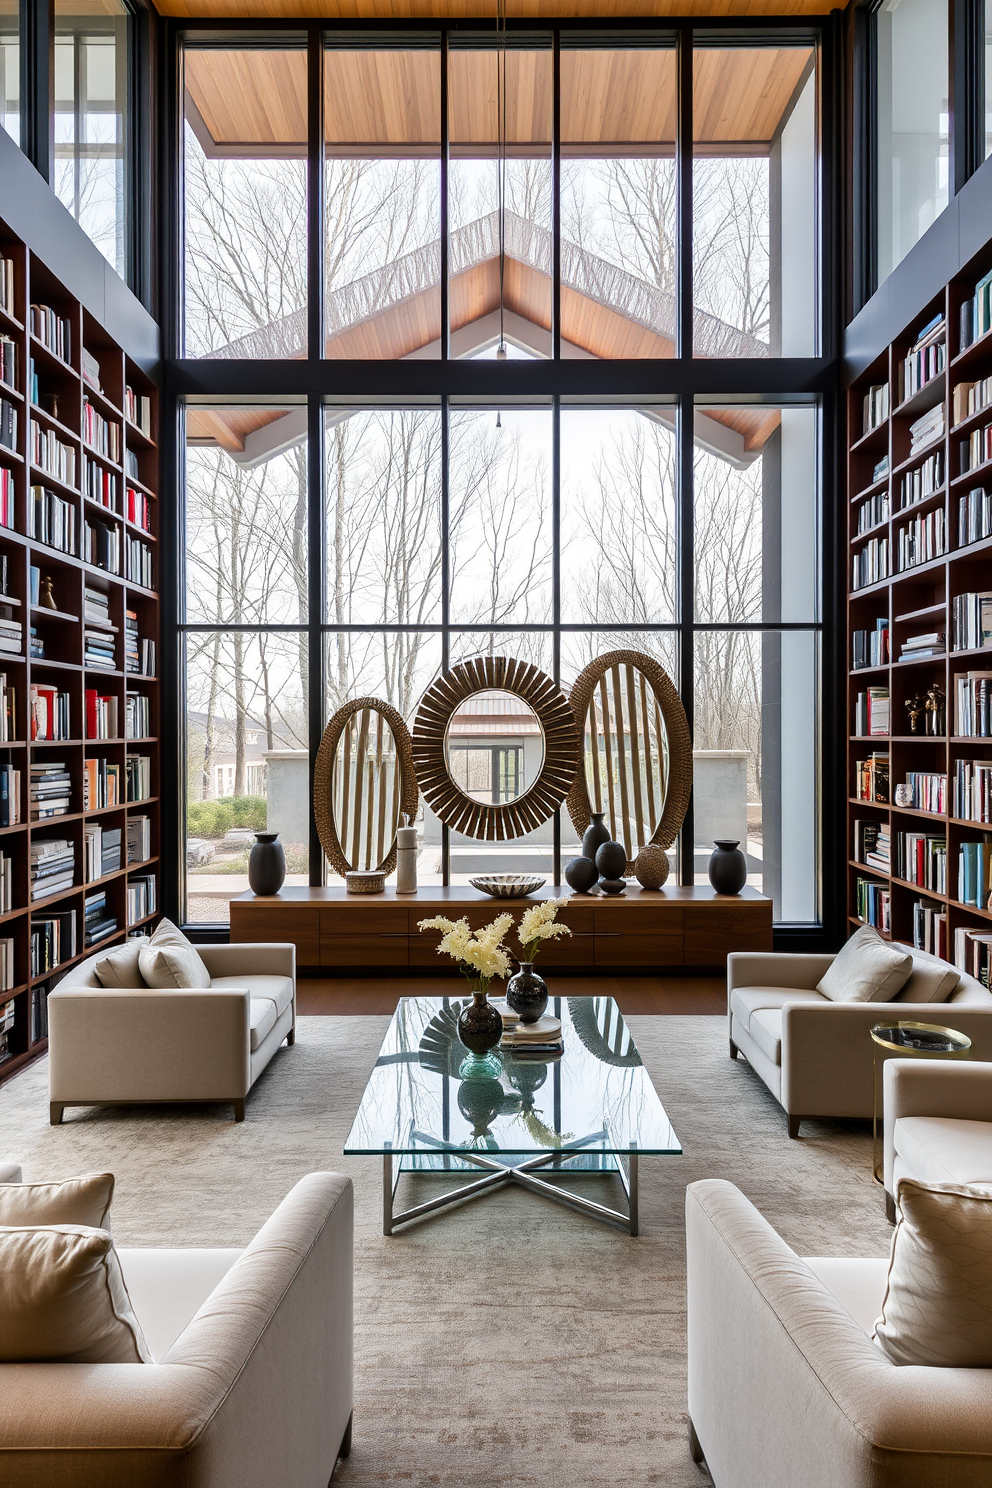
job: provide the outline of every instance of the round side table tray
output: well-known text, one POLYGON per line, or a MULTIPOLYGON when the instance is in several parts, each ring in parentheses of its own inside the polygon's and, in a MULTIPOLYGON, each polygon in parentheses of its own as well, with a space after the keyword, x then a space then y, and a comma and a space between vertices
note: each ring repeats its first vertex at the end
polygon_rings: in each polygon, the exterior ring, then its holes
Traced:
POLYGON ((884 1156, 879 1153, 878 1130, 879 1096, 879 1064, 885 1062, 886 1057, 964 1059, 971 1058, 972 1040, 958 1031, 943 1026, 914 1021, 900 1020, 873 1026, 870 1031, 873 1044, 873 1122, 872 1173, 874 1181, 880 1184, 884 1182, 884 1156))

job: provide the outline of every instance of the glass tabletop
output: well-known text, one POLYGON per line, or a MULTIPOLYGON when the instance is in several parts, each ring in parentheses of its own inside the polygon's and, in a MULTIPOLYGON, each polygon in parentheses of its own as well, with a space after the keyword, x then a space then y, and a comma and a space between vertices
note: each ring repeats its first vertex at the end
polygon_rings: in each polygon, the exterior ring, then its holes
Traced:
POLYGON ((450 1169, 459 1150, 523 1158, 558 1152, 574 1166, 600 1167, 600 1159, 618 1155, 681 1154, 681 1146, 613 997, 551 998, 547 1010, 561 1020, 564 1051, 548 1060, 497 1049, 500 1076, 460 1078, 458 1072, 468 1052, 457 1037, 457 1018, 468 999, 403 997, 395 1012, 344 1148, 345 1155, 402 1154, 405 1169, 450 1169))
POLYGON ((870 1035, 877 1045, 898 1051, 944 1055, 967 1053, 971 1048, 971 1039, 956 1030, 923 1022, 901 1020, 895 1023, 879 1024, 872 1027, 870 1035))

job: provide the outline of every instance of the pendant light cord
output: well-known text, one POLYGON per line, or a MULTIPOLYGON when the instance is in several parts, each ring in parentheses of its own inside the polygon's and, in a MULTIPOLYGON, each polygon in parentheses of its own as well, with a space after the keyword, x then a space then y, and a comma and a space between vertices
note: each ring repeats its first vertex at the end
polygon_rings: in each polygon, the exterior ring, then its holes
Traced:
POLYGON ((497 163, 499 263, 500 329, 497 356, 505 359, 506 353, 504 334, 504 287, 506 242, 505 237, 506 183, 506 0, 497 0, 497 163))

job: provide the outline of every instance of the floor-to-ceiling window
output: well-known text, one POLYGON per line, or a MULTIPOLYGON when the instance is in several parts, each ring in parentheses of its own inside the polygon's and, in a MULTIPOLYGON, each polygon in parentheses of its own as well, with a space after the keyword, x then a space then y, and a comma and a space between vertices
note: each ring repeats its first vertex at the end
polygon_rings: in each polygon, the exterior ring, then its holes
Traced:
POLYGON ((0 0, 0 125, 16 142, 20 143, 21 131, 20 106, 20 0, 0 0))
MULTIPOLYGON (((319 881, 326 871, 310 837, 310 776, 321 728, 340 704, 362 694, 384 698, 412 724, 422 693, 441 669, 479 653, 523 656, 568 687, 586 664, 607 649, 640 649, 661 660, 680 689, 694 730, 696 798, 672 864, 683 882, 703 881, 714 836, 740 837, 753 885, 773 896, 778 920, 815 924, 820 914, 819 760, 823 409, 816 390, 820 351, 819 46, 814 33, 722 39, 717 33, 575 35, 512 28, 503 52, 493 30, 350 37, 337 31, 186 37, 183 60, 184 357, 175 363, 181 417, 186 601, 180 625, 186 714, 185 914, 195 922, 226 922, 230 897, 245 888, 251 829, 268 826, 286 842, 291 882, 319 881), (679 135, 679 73, 693 100, 691 138, 679 135), (716 393, 704 366, 720 359, 716 393)), ((533 721, 495 694, 457 718, 451 766, 478 800, 508 800, 525 788, 536 757, 533 721)), ((544 829, 495 847, 455 836, 424 812, 420 872, 425 882, 462 882, 483 866, 533 866, 551 878, 578 845, 566 812, 544 829)))

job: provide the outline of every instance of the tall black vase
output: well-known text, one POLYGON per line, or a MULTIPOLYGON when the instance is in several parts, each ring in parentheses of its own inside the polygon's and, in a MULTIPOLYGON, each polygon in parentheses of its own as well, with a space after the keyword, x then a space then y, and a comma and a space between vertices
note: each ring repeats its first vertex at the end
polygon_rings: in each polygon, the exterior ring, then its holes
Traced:
POLYGON ((248 874, 249 884, 254 894, 267 896, 277 894, 286 879, 286 861, 283 847, 278 838, 278 833, 255 832, 256 841, 250 852, 248 864, 248 874))
POLYGON ((737 895, 746 883, 747 875, 747 865, 744 853, 739 850, 738 840, 715 840, 715 848, 709 860, 708 873, 711 885, 717 893, 727 895, 737 895))

